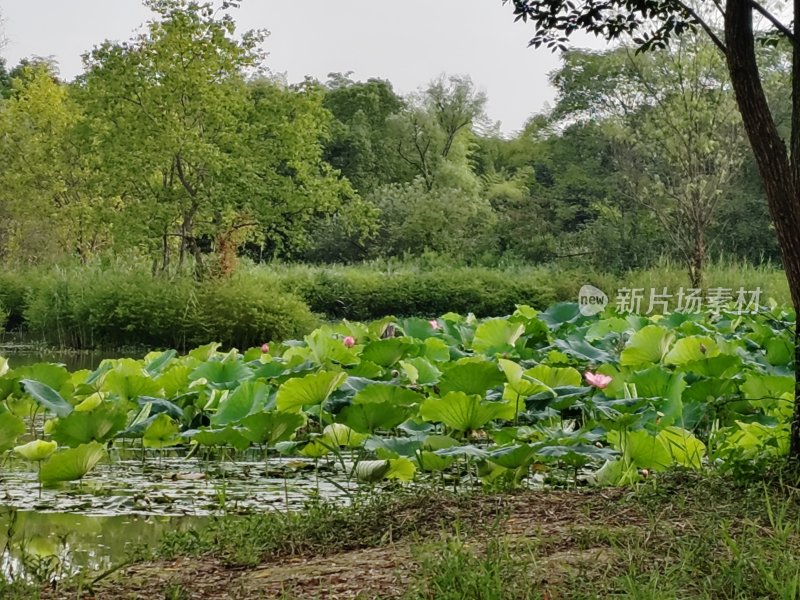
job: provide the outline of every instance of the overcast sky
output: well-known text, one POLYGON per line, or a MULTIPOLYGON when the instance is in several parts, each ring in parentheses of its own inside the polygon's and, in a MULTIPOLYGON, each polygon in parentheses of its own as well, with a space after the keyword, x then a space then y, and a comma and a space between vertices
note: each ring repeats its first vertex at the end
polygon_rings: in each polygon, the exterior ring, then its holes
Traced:
MULTIPOLYGON (((264 48, 269 52, 268 66, 273 72, 286 74, 290 82, 301 81, 307 74, 323 80, 328 73, 353 71, 354 79, 388 78, 400 93, 411 92, 442 73, 470 75, 477 86, 489 94, 489 118, 502 122, 502 130, 508 133, 520 129, 530 115, 541 110, 554 97, 546 75, 558 66, 558 58, 548 51, 526 48, 531 29, 513 21, 512 10, 497 0, 246 0, 241 9, 233 12, 241 30, 261 28, 271 31, 264 48)), ((71 78, 81 71, 81 54, 106 39, 126 40, 150 17, 140 0, 0 0, 6 46, 1 53, 11 65, 26 56, 52 56, 59 64, 62 77, 71 78)))

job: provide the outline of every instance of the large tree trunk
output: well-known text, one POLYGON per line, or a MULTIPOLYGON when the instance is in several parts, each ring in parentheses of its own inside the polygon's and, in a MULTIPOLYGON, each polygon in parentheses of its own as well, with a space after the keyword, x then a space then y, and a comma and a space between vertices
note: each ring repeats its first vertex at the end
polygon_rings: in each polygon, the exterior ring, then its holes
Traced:
MULTIPOLYGON (((767 197, 770 211, 776 230, 795 312, 800 314, 800 192, 800 157, 797 152, 800 147, 800 54, 795 46, 793 73, 793 117, 792 146, 793 154, 791 158, 774 122, 761 81, 756 58, 754 37, 752 4, 747 0, 726 0, 725 41, 729 71, 746 132, 752 147, 767 197)), ((795 327, 795 406, 791 437, 791 458, 800 459, 800 376, 797 371, 800 364, 800 338, 795 327)))

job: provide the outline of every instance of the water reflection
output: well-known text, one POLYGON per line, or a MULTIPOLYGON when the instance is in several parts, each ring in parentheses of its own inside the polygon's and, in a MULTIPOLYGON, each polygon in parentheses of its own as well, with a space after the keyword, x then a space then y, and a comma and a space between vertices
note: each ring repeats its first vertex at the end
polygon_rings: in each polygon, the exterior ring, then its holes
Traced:
POLYGON ((0 571, 8 579, 44 582, 71 576, 81 572, 102 572, 125 561, 136 548, 144 546, 153 548, 165 532, 202 527, 208 517, 170 517, 137 515, 91 516, 68 513, 46 513, 0 508, 0 571))

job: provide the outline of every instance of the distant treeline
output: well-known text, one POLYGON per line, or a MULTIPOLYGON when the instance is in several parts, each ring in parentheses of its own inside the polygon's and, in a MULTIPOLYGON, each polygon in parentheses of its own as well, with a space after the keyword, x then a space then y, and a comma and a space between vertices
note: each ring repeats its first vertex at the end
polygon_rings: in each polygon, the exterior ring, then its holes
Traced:
MULTIPOLYGON (((56 66, 38 59, 0 70, 0 259, 7 265, 88 262, 102 255, 146 258, 154 272, 172 273, 191 268, 201 279, 234 273, 237 257, 344 263, 433 252, 472 264, 495 265, 508 260, 576 265, 618 272, 651 266, 662 257, 676 259, 700 284, 707 259, 720 257, 757 263, 779 259, 764 199, 719 55, 701 39, 688 35, 667 52, 636 56, 625 48, 600 53, 572 51, 551 78, 558 94, 553 108, 532 118, 521 132, 507 138, 485 117, 486 98, 466 76, 444 76, 413 95, 399 96, 387 80, 354 81, 344 73, 291 86, 267 74, 261 32, 236 33, 232 16, 186 0, 146 1, 156 15, 141 34, 126 43, 106 42, 85 54, 85 71, 71 82, 58 79, 56 66)), ((760 49, 776 112, 789 100, 786 49, 779 45, 760 49)))

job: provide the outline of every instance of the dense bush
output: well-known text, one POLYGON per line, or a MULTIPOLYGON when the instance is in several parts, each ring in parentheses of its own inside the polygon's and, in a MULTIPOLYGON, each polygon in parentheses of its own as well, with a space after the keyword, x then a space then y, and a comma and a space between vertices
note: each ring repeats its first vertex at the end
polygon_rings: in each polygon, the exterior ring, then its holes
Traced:
MULTIPOLYGON (((139 345, 180 349, 213 341, 242 348, 273 339, 300 337, 314 327, 318 318, 370 320, 388 316, 438 316, 448 312, 473 313, 478 317, 509 315, 519 303, 541 308, 558 301, 575 299, 582 284, 590 283, 605 291, 613 304, 619 288, 667 289, 674 295, 689 282, 682 267, 662 261, 658 269, 632 272, 619 276, 596 273, 586 269, 525 266, 486 268, 442 264, 441 259, 403 262, 379 262, 347 267, 320 267, 301 265, 242 266, 235 278, 197 282, 189 277, 155 278, 145 268, 110 265, 54 270, 8 271, 0 274, 0 304, 8 314, 8 329, 27 329, 30 334, 52 344, 80 348, 139 345)), ((773 298, 783 304, 790 302, 784 273, 775 268, 720 263, 707 270, 706 287, 762 289, 762 300, 773 298)))
POLYGON ((544 270, 518 273, 480 268, 440 268, 427 271, 382 271, 352 268, 334 269, 319 268, 314 270, 293 269, 277 274, 284 287, 302 297, 312 310, 336 319, 369 320, 389 315, 402 316, 437 316, 448 312, 473 313, 479 316, 505 315, 513 312, 518 303, 542 308, 562 298, 544 270))
POLYGON ((232 346, 245 347, 273 339, 284 339, 309 331, 318 323, 305 304, 298 298, 272 287, 260 286, 253 280, 236 279, 227 281, 196 282, 186 277, 169 279, 155 278, 142 271, 88 269, 56 272, 53 276, 39 278, 28 291, 24 316, 28 331, 50 343, 79 348, 138 345, 150 347, 172 347, 180 349, 214 340, 232 346))
POLYGON ((5 327, 9 329, 15 329, 21 326, 24 321, 24 312, 26 304, 26 297, 31 281, 34 277, 34 273, 22 273, 10 271, 0 271, 0 302, 7 316, 5 327))

